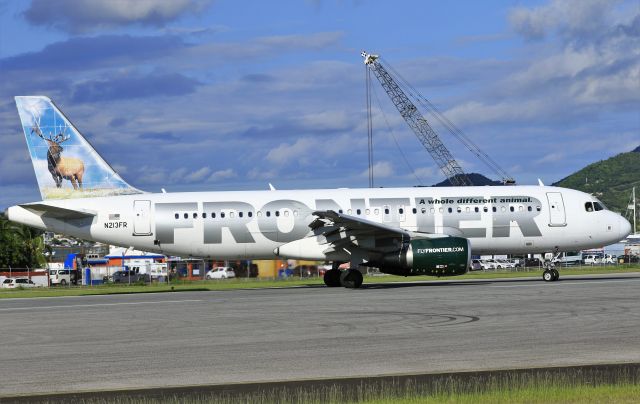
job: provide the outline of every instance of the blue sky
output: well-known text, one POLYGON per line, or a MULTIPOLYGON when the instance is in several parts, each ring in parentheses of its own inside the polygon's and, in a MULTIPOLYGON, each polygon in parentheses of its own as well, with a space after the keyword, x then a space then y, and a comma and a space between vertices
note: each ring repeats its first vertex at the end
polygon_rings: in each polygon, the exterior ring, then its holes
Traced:
MULTIPOLYGON (((557 181, 585 165, 640 146, 640 4, 635 1, 584 0, 516 1, 306 1, 246 2, 215 0, 136 1, 132 0, 66 0, 0 1, 0 149, 0 207, 39 199, 36 182, 13 99, 14 95, 48 95, 57 104, 103 156, 130 184, 148 191, 267 189, 269 181, 279 188, 367 187, 368 179, 364 67, 359 54, 362 49, 379 54, 521 184, 557 181)), ((374 99, 374 149, 376 185, 387 187, 437 183, 444 178, 377 84, 373 83, 380 105, 374 99)), ((467 172, 496 176, 445 131, 435 125, 445 143, 467 172)))

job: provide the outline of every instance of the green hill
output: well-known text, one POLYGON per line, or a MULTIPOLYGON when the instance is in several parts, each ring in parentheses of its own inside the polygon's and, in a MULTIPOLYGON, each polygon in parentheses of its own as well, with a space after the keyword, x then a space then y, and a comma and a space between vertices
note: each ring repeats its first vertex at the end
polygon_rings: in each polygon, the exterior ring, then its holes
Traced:
POLYGON ((631 152, 622 153, 608 159, 594 163, 559 181, 553 185, 579 190, 592 194, 601 200, 610 210, 625 214, 633 186, 636 186, 636 193, 637 201, 640 201, 640 146, 631 152))

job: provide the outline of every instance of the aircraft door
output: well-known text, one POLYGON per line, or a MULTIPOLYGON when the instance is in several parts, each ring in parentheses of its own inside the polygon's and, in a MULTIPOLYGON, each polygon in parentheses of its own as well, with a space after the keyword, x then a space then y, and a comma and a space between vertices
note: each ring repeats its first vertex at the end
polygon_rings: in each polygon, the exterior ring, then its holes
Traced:
POLYGON ((151 235, 151 222, 150 215, 151 205, 151 201, 145 200, 135 200, 134 203, 134 226, 133 235, 151 235))
POLYGON ((559 227, 566 226, 566 215, 562 195, 560 192, 548 192, 547 196, 549 207, 550 216, 549 217, 549 225, 553 227, 559 227))

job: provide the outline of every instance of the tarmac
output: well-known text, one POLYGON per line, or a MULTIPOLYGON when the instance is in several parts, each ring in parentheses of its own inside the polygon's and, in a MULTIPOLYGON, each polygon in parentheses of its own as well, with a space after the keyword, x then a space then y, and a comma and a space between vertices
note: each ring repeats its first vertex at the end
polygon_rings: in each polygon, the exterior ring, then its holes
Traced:
POLYGON ((562 277, 559 282, 545 283, 539 279, 450 281, 391 283, 369 283, 359 290, 319 287, 24 299, 0 299, 0 396, 27 394, 170 387, 375 376, 640 362, 640 274, 562 277))

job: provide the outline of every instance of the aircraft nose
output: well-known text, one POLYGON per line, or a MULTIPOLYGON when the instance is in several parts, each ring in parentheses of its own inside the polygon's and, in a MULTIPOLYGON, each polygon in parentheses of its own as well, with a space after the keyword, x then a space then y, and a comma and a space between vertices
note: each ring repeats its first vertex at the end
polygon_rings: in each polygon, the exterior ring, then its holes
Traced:
POLYGON ((620 217, 619 220, 620 221, 619 226, 619 239, 621 240, 627 237, 631 232, 632 231, 630 222, 623 217, 620 217))

